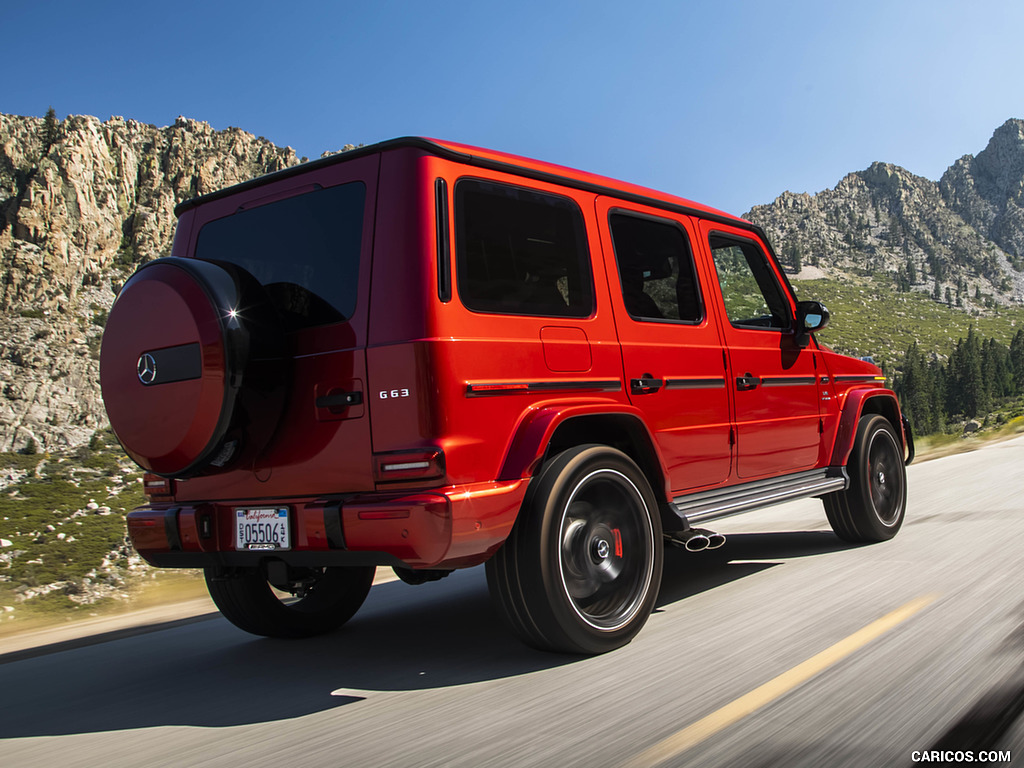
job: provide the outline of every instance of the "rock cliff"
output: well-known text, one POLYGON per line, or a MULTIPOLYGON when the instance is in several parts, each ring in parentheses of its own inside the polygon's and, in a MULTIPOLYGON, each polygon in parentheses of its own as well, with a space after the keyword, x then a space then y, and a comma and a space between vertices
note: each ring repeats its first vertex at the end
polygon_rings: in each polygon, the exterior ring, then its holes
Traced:
POLYGON ((944 200, 964 221, 1007 253, 1012 254, 1019 260, 1024 256, 1024 120, 1009 120, 996 131, 986 149, 975 157, 968 155, 955 162, 941 178, 939 185, 944 200))
MULTIPOLYGON (((104 123, 94 117, 72 116, 61 122, 0 114, 0 451, 56 449, 81 445, 106 421, 98 386, 98 349, 104 321, 117 289, 139 263, 169 253, 174 224, 173 207, 181 200, 298 163, 294 152, 235 128, 215 132, 207 123, 182 118, 163 128, 114 117, 104 123)), ((957 160, 937 183, 883 162, 843 178, 835 188, 815 195, 784 193, 771 204, 754 208, 747 216, 765 227, 785 264, 802 274, 894 283, 901 290, 926 292, 938 301, 976 313, 1024 300, 1024 120, 1010 120, 998 129, 983 152, 957 160)))
POLYGON ((98 389, 98 347, 105 317, 119 285, 139 263, 169 253, 175 220, 172 209, 179 201, 300 162, 294 152, 235 128, 215 132, 208 124, 183 118, 163 129, 114 116, 105 123, 93 117, 73 116, 48 127, 43 119, 0 115, 0 382, 0 451, 20 450, 33 445, 40 449, 82 444, 106 421, 98 389))
POLYGON ((936 183, 892 164, 875 163, 865 170, 847 175, 835 188, 812 195, 786 192, 769 205, 755 207, 746 217, 765 227, 784 263, 793 269, 841 279, 851 275, 894 283, 902 290, 926 291, 935 299, 971 311, 987 311, 997 306, 1024 302, 1024 120, 1010 120, 997 129, 984 152, 959 159, 936 183))

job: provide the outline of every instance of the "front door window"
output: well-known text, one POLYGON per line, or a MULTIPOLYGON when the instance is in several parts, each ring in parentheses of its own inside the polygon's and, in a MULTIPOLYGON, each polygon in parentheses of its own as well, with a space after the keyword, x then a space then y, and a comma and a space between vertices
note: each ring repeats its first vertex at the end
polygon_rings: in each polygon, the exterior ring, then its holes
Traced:
POLYGON ((770 267, 761 251, 753 242, 733 239, 721 236, 712 236, 710 240, 712 253, 722 290, 723 300, 728 318, 733 326, 747 328, 768 328, 785 331, 790 328, 792 320, 788 302, 784 299, 770 267))
POLYGON ((723 326, 730 367, 729 382, 734 396, 734 415, 737 434, 736 457, 737 476, 750 479, 797 471, 815 466, 819 458, 820 447, 818 385, 815 350, 801 348, 796 342, 794 327, 794 307, 763 247, 747 233, 715 229, 707 234, 726 317, 723 326))

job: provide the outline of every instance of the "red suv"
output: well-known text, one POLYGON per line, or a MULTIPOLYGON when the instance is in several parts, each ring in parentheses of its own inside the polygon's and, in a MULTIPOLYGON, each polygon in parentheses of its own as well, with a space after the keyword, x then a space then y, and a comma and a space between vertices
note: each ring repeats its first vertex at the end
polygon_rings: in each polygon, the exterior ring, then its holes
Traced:
POLYGON ((350 619, 366 597, 377 565, 391 566, 406 582, 419 583, 485 562, 490 591, 510 628, 532 646, 572 652, 597 653, 629 643, 645 622, 658 595, 665 542, 693 550, 721 545, 725 538, 696 525, 791 499, 821 496, 834 532, 847 541, 879 541, 893 537, 903 521, 913 437, 877 366, 836 354, 813 337, 830 319, 821 303, 797 300, 761 229, 741 219, 662 193, 545 163, 446 142, 400 138, 301 165, 180 204, 172 255, 146 264, 128 281, 111 310, 101 350, 101 384, 111 424, 127 453, 145 469, 148 504, 128 514, 128 531, 137 550, 154 566, 204 568, 211 595, 228 620, 255 634, 295 637, 328 631, 350 619))

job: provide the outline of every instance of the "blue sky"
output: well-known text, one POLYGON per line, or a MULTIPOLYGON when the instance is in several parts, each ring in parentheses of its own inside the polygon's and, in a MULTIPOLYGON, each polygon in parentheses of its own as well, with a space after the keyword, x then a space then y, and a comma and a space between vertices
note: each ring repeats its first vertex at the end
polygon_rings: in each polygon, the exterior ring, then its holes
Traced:
POLYGON ((928 1, 868 0, 847 4, 815 2, 605 2, 488 2, 379 0, 368 2, 150 2, 8 1, 3 3, 5 71, 0 112, 42 116, 51 104, 61 118, 70 113, 125 117, 165 126, 181 114, 221 127, 237 126, 311 157, 347 143, 368 143, 404 135, 434 136, 521 154, 650 186, 739 214, 786 191, 814 193, 879 159, 935 180, 959 156, 981 152, 995 128, 1011 117, 1024 118, 1024 84, 1019 65, 1024 6, 1019 0, 928 1))

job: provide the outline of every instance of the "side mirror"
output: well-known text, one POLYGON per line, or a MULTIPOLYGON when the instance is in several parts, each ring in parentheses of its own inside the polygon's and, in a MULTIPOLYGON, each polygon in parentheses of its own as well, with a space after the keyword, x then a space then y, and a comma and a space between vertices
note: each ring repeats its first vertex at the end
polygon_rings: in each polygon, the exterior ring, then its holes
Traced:
POLYGON ((807 347, 810 342, 810 333, 825 329, 830 319, 830 313, 824 305, 816 301, 802 301, 797 303, 796 324, 796 343, 801 348, 807 347))

